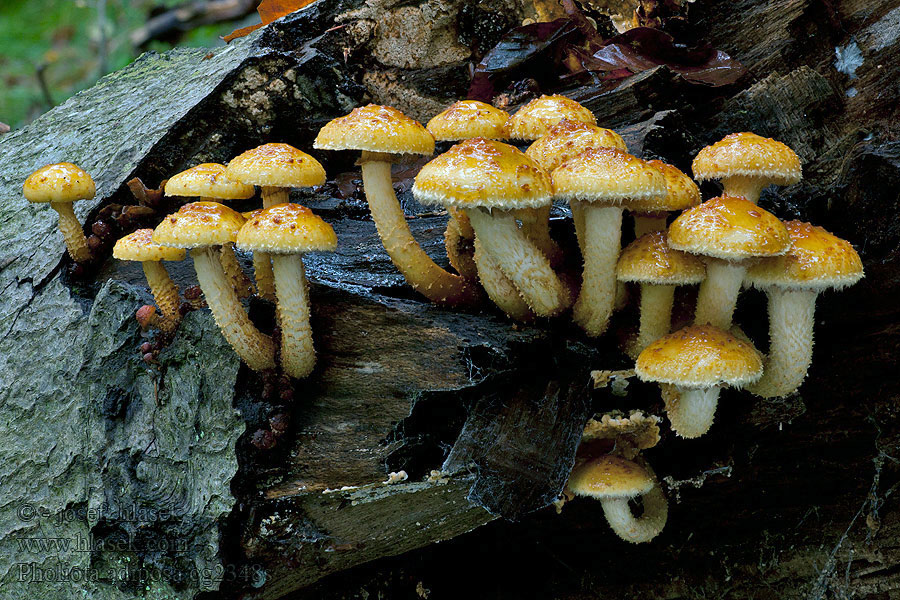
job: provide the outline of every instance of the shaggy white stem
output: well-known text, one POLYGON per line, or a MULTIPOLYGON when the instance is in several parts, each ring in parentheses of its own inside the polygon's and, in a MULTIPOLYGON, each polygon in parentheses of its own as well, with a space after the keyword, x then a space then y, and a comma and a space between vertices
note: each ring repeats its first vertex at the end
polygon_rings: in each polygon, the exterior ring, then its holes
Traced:
POLYGON ((748 391, 763 397, 782 397, 790 394, 799 388, 806 376, 812 358, 815 304, 817 292, 810 290, 785 290, 778 288, 771 288, 767 290, 769 301, 768 305, 770 346, 762 377, 757 383, 747 386, 748 391))
POLYGON ((667 228, 667 212, 659 212, 657 213, 636 213, 633 215, 635 223, 634 224, 635 238, 640 237, 647 233, 658 231, 665 231, 667 228))
POLYGON ((613 309, 617 283, 616 276, 616 265, 620 251, 621 237, 622 207, 615 207, 583 205, 584 225, 582 249, 584 266, 581 291, 573 309, 574 320, 591 336, 596 337, 605 332, 613 309))
POLYGON ((713 423, 720 390, 718 386, 699 389, 684 388, 679 386, 670 386, 663 384, 671 389, 663 393, 667 414, 673 430, 683 438, 695 438, 699 437, 708 431, 713 423))
POLYGON ((274 254, 272 257, 278 302, 277 307, 281 329, 281 350, 280 355, 282 367, 289 376, 296 378, 304 378, 312 372, 316 359, 310 322, 310 312, 309 295, 303 262, 300 255, 290 255, 274 254))
POLYGON ((573 199, 570 203, 570 208, 573 218, 573 222, 579 247, 583 257, 584 253, 585 222, 584 215, 584 205, 580 202, 573 199))
POLYGON ((142 267, 150 289, 156 303, 163 317, 158 325, 165 333, 174 331, 181 319, 180 306, 180 299, 177 286, 173 282, 164 266, 159 261, 142 261, 142 267))
MULTIPOLYGON (((459 274, 467 279, 473 280, 478 278, 477 266, 473 256, 474 252, 472 246, 474 234, 467 238, 458 219, 451 214, 444 235, 446 252, 450 263, 459 274)), ((466 223, 469 229, 468 220, 466 218, 466 223)))
POLYGON ((217 324, 228 342, 244 362, 252 369, 257 371, 274 368, 274 345, 270 337, 257 330, 245 312, 232 286, 226 277, 217 253, 210 247, 196 249, 191 251, 199 283, 217 324))
POLYGON ((522 229, 525 234, 550 261, 551 266, 558 266, 564 259, 562 250, 551 236, 549 229, 549 222, 551 206, 521 209, 514 212, 522 224, 522 229))
POLYGON ((220 259, 226 275, 231 282, 239 298, 246 298, 253 294, 254 289, 252 283, 246 275, 241 267, 234 250, 234 243, 230 242, 222 245, 220 253, 220 259))
POLYGON ((510 279, 519 291, 531 309, 539 316, 553 316, 561 310, 565 291, 560 280, 550 266, 549 260, 525 235, 518 227, 512 213, 497 210, 490 214, 487 210, 475 208, 465 210, 476 233, 476 238, 497 263, 504 275, 510 279))
POLYGON ((269 208, 278 204, 287 203, 289 202, 289 196, 290 188, 275 187, 269 186, 263 186, 261 189, 261 196, 263 203, 263 208, 269 208))
POLYGON ((51 202, 50 205, 59 215, 58 222, 58 226, 63 236, 69 254, 75 262, 85 262, 91 259, 91 253, 81 224, 76 216, 71 202, 51 202))
MULTIPOLYGON (((258 294, 262 298, 274 302, 276 301, 276 294, 270 254, 263 252, 254 252, 253 258, 254 272, 258 294)), ((263 208, 269 208, 276 205, 289 202, 289 188, 262 186, 261 191, 261 196, 263 203, 263 208)))
POLYGON ((496 260, 488 253, 484 249, 479 239, 475 238, 475 246, 474 261, 477 266, 479 279, 489 298, 505 313, 514 320, 526 322, 534 320, 535 316, 513 283, 502 271, 496 260))
POLYGON ((744 176, 733 176, 722 179, 724 196, 743 197, 757 205, 758 203, 762 189, 766 186, 766 182, 760 178, 744 176))
POLYGON ((707 270, 707 277, 701 284, 699 289, 694 323, 698 325, 709 324, 727 331, 731 326, 732 318, 745 273, 746 267, 742 264, 714 258, 706 258, 707 270))
POLYGON ((668 506, 667 501, 660 487, 657 483, 651 490, 642 496, 643 513, 638 519, 633 515, 627 498, 601 498, 601 504, 606 518, 613 531, 623 540, 632 543, 641 543, 650 541, 660 533, 666 524, 668 513, 668 506))
POLYGON ((674 299, 675 285, 641 284, 640 315, 640 326, 638 334, 630 353, 634 359, 651 343, 669 333, 671 325, 671 313, 674 299))

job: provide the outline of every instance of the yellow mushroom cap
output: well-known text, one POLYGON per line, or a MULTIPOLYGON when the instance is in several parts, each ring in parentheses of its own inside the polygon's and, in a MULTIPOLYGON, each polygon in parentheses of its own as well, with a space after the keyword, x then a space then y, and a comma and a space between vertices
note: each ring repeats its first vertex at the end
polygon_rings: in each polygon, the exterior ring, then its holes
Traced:
POLYGON ((598 499, 609 498, 629 498, 648 493, 656 484, 651 476, 642 466, 637 463, 615 455, 605 455, 587 461, 577 466, 572 470, 567 485, 568 489, 575 494, 581 496, 586 496, 598 499))
POLYGON ((166 182, 165 194, 169 196, 202 197, 221 199, 244 199, 252 197, 256 191, 253 186, 230 179, 226 174, 226 166, 216 163, 203 163, 175 175, 166 182))
POLYGON ((456 102, 430 120, 426 127, 436 140, 443 141, 455 141, 479 137, 490 139, 506 139, 504 126, 509 116, 507 112, 480 101, 472 100, 465 100, 456 102))
POLYGON ((335 119, 326 124, 319 132, 314 143, 314 148, 330 150, 355 150, 393 154, 414 154, 429 155, 434 152, 434 136, 418 122, 392 107, 371 104, 366 106, 357 108, 347 115, 335 119))
POLYGON ((559 95, 543 95, 526 104, 510 117, 505 126, 510 138, 524 140, 535 140, 545 135, 552 126, 564 119, 596 125, 596 120, 591 111, 572 99, 559 95))
POLYGON ((311 156, 290 145, 282 143, 268 143, 244 152, 230 161, 226 169, 227 176, 242 183, 270 187, 311 187, 323 184, 326 180, 326 173, 321 164, 311 156))
POLYGON ((547 134, 536 141, 526 150, 526 154, 547 170, 551 171, 587 149, 608 147, 626 151, 627 147, 620 135, 609 129, 604 129, 588 123, 564 119, 548 130, 547 134))
POLYGON ((553 188, 557 198, 615 205, 623 204, 628 209, 631 205, 631 200, 644 200, 663 197, 666 193, 665 178, 661 172, 644 161, 625 152, 614 148, 588 149, 552 171, 553 188))
POLYGON ((617 277, 619 281, 668 285, 685 285, 699 283, 705 279, 706 271, 705 264, 696 256, 671 248, 666 241, 666 232, 657 231, 646 234, 635 240, 622 251, 617 266, 617 277))
POLYGON ((759 379, 763 371, 762 356, 751 344, 711 325, 692 325, 658 339, 641 352, 636 363, 635 371, 640 380, 671 384, 691 388, 703 388, 723 384, 739 387, 759 379))
POLYGON ((219 203, 203 201, 184 205, 176 213, 166 216, 154 231, 152 238, 154 242, 161 245, 187 249, 219 245, 234 241, 238 232, 244 223, 244 218, 237 212, 219 203))
POLYGON ((150 229, 139 229, 119 239, 113 247, 113 257, 120 260, 146 262, 171 261, 182 261, 185 257, 185 249, 168 247, 154 243, 152 239, 154 230, 150 229))
POLYGON ((680 211, 699 204, 701 200, 701 196, 699 188, 693 180, 676 167, 657 160, 649 160, 649 164, 661 171, 665 178, 667 192, 666 196, 658 200, 648 201, 633 201, 629 203, 630 210, 634 212, 651 212, 680 211))
POLYGON ((412 191, 418 201, 427 204, 436 204, 466 208, 481 207, 506 209, 548 206, 552 203, 550 179, 548 173, 514 146, 477 137, 453 146, 450 150, 427 163, 416 176, 412 191))
POLYGON ((26 199, 35 203, 58 202, 73 202, 78 200, 94 198, 95 192, 95 185, 90 175, 75 164, 63 162, 42 167, 30 175, 23 184, 23 193, 26 199))
POLYGON ((840 288, 857 283, 864 275, 862 262, 858 254, 850 243, 832 234, 823 228, 799 221, 785 222, 792 244, 791 248, 785 255, 762 260, 748 269, 744 280, 757 287, 768 287, 773 286, 788 289, 806 289, 819 290, 829 288, 840 288))
POLYGON ((240 213, 242 217, 246 220, 249 220, 253 218, 264 209, 261 208, 250 211, 242 212, 240 213))
POLYGON ((243 250, 265 252, 272 254, 295 254, 316 251, 335 251, 337 243, 337 237, 332 227, 309 209, 301 205, 290 203, 283 203, 261 210, 245 223, 238 234, 236 245, 243 250))
POLYGON ((751 176, 764 177, 772 183, 779 185, 789 185, 799 182, 802 176, 800 160, 796 153, 783 143, 748 132, 729 134, 718 142, 701 150, 695 158, 692 165, 693 174, 699 181, 736 176, 751 176))
POLYGON ((697 254, 730 260, 740 260, 746 258, 784 255, 790 248, 791 242, 787 229, 777 217, 742 197, 725 197, 711 199, 682 213, 670 226, 668 232, 668 242, 673 248, 697 254))

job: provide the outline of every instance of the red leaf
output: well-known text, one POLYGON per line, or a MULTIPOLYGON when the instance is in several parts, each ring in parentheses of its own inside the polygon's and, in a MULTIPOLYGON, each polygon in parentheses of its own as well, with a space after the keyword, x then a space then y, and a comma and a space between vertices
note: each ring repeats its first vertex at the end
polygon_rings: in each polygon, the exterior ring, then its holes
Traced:
POLYGON ((257 9, 262 21, 260 24, 246 27, 238 29, 223 38, 227 42, 237 38, 245 36, 259 28, 272 22, 286 15, 301 9, 316 1, 314 0, 262 0, 257 9))

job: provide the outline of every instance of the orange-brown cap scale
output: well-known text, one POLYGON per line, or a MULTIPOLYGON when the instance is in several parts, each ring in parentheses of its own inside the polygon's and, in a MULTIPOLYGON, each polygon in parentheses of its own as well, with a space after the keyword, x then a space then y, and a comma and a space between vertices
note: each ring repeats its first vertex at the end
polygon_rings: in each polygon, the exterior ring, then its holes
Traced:
POLYGON ((253 186, 230 179, 226 174, 226 166, 216 163, 203 163, 175 175, 166 182, 165 189, 165 194, 169 196, 202 197, 224 200, 229 199, 244 199, 252 197, 256 191, 253 186))
POLYGON ((610 148, 588 149, 564 163, 552 172, 553 187, 556 197, 564 199, 623 206, 629 209, 631 200, 645 200, 664 197, 666 193, 665 179, 662 173, 642 160, 618 149, 610 148))
POLYGON ((644 235, 632 242, 622 251, 617 266, 617 277, 619 281, 668 285, 686 285, 700 283, 706 276, 706 265, 696 256, 673 249, 668 245, 665 232, 655 231, 644 235))
POLYGON ((526 150, 526 154, 547 170, 551 171, 570 159, 588 149, 595 148, 614 148, 624 151, 628 150, 624 141, 615 131, 598 127, 592 124, 564 119, 549 129, 546 135, 537 140, 526 150))
POLYGON ((547 134, 550 128, 564 119, 596 125, 596 119, 591 111, 572 99, 559 95, 544 95, 529 102, 510 117, 505 126, 510 138, 522 140, 535 140, 547 134))
POLYGON ((570 475, 567 486, 570 491, 580 496, 587 496, 599 499, 606 498, 627 498, 645 494, 654 487, 655 482, 646 469, 634 462, 615 455, 605 455, 587 461, 575 467, 570 475))
POLYGON ((507 209, 548 206, 551 202, 551 190, 549 174, 521 151, 510 145, 478 137, 453 146, 450 150, 427 163, 415 178, 413 193, 417 200, 424 203, 467 208, 482 207, 507 209))
POLYGON ((170 261, 182 261, 185 257, 185 250, 181 248, 168 247, 159 245, 152 240, 154 229, 139 229, 119 239, 113 247, 113 257, 120 260, 145 262, 170 261))
POLYGON ((785 224, 792 243, 791 249, 784 255, 763 260, 749 268, 744 280, 758 287, 768 287, 773 286, 788 289, 812 289, 841 288, 855 283, 863 277, 863 265, 858 254, 850 243, 832 234, 823 228, 799 221, 790 221, 785 224))
POLYGON ((237 246, 243 250, 266 252, 272 254, 292 254, 316 251, 335 251, 337 243, 337 237, 332 227, 306 207, 290 203, 283 203, 262 210, 244 224, 237 236, 237 246))
POLYGON ((504 126, 509 116, 507 112, 480 101, 472 100, 464 100, 455 103, 431 119, 425 128, 439 141, 455 141, 479 137, 490 139, 506 139, 504 126))
POLYGON ((176 213, 166 216, 154 231, 152 238, 155 243, 165 246, 189 249, 201 247, 220 245, 234 240, 244 223, 243 217, 235 211, 219 203, 202 201, 184 205, 176 213))
POLYGON ((693 176, 699 180, 716 179, 737 176, 765 177, 769 182, 779 185, 791 185, 801 180, 801 167, 799 156, 784 143, 747 132, 729 134, 718 142, 701 150, 692 163, 693 176))
POLYGON ((658 169, 664 175, 667 190, 667 194, 662 199, 650 201, 636 200, 629 203, 629 209, 634 212, 653 212, 680 211, 699 204, 701 200, 701 196, 699 188, 693 180, 676 167, 657 160, 649 160, 648 164, 658 169))
POLYGON ((249 150, 232 159, 228 165, 226 171, 228 177, 243 183, 269 187, 312 187, 325 183, 326 175, 323 167, 315 158, 285 143, 268 143, 249 150))
POLYGON ((729 260, 740 260, 746 258, 784 255, 790 248, 791 240, 787 230, 782 222, 775 216, 742 197, 716 197, 682 213, 670 226, 668 232, 668 244, 678 250, 729 260))
POLYGON ((434 152, 434 136, 418 122, 392 107, 371 104, 364 107, 358 107, 349 114, 332 120, 321 129, 314 143, 314 148, 330 150, 358 150, 378 153, 399 154, 416 154, 429 155, 434 152))
POLYGON ((634 370, 641 380, 671 384, 683 387, 703 388, 721 384, 727 384, 738 387, 758 380, 763 370, 762 356, 751 344, 711 325, 693 325, 667 335, 653 342, 640 353, 634 370))
POLYGON ((95 185, 90 175, 78 166, 71 163, 63 162, 42 167, 30 175, 23 184, 23 193, 26 199, 36 203, 59 202, 73 202, 78 200, 94 198, 95 193, 95 185))

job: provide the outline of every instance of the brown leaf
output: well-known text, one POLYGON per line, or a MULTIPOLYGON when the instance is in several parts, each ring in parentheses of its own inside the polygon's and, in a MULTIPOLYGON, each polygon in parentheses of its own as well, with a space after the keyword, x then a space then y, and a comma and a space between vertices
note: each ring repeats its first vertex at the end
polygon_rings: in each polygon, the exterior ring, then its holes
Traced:
POLYGON ((223 38, 227 42, 237 38, 245 36, 259 28, 272 22, 286 15, 301 9, 316 1, 314 0, 262 0, 257 9, 262 21, 260 24, 246 27, 238 29, 223 38))

